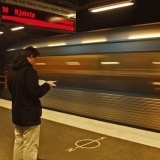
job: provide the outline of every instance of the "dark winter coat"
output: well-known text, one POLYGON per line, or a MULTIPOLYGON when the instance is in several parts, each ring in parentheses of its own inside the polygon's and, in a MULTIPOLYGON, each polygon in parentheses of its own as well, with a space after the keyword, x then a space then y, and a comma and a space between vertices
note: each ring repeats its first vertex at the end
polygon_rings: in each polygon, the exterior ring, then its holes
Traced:
POLYGON ((39 98, 46 94, 50 89, 50 88, 49 84, 45 83, 42 86, 38 85, 38 76, 36 71, 29 62, 23 55, 19 55, 17 56, 16 56, 12 63, 12 65, 11 69, 8 73, 8 87, 11 94, 12 100, 12 120, 15 125, 22 126, 33 126, 41 124, 41 120, 40 118, 42 113, 42 109, 41 104, 39 98))

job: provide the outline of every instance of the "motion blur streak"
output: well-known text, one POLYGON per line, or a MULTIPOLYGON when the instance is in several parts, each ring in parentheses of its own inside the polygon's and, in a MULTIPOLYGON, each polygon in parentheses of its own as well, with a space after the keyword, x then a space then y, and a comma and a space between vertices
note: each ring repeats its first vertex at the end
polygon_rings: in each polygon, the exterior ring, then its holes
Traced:
MULTIPOLYGON (((67 35, 45 38, 13 45, 10 49, 16 49, 6 53, 6 62, 5 71, 9 70, 12 59, 17 54, 21 52, 21 48, 28 45, 40 46, 42 47, 37 49, 41 52, 41 57, 38 58, 34 67, 38 72, 39 79, 46 80, 57 80, 56 85, 50 92, 41 99, 42 105, 46 108, 92 118, 135 127, 151 130, 160 131, 160 84, 160 37, 137 39, 128 39, 130 36, 154 34, 159 32, 160 28, 160 23, 156 24, 152 24, 126 27, 122 28, 110 29, 67 35), (62 46, 48 47, 47 44, 57 44, 63 41, 66 45, 62 46), (101 37, 106 39, 107 41, 91 43, 101 37), (94 40, 91 42, 86 44, 82 44, 82 40, 94 40)), ((5 89, 4 98, 9 99, 9 94, 5 89)))

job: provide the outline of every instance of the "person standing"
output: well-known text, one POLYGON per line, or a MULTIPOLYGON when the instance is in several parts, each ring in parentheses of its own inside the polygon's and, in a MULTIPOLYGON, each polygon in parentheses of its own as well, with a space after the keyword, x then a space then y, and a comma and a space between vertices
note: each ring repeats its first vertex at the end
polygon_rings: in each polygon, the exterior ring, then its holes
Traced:
POLYGON ((52 83, 47 82, 40 86, 38 83, 38 76, 36 71, 33 67, 33 66, 36 62, 37 57, 41 55, 40 54, 36 49, 31 46, 28 47, 24 49, 23 49, 21 54, 16 56, 13 61, 11 66, 11 70, 8 73, 8 88, 11 94, 12 102, 12 121, 14 125, 15 139, 13 153, 13 160, 36 160, 38 156, 39 138, 40 133, 40 129, 42 110, 41 103, 39 99, 40 98, 46 94, 52 87, 52 83))

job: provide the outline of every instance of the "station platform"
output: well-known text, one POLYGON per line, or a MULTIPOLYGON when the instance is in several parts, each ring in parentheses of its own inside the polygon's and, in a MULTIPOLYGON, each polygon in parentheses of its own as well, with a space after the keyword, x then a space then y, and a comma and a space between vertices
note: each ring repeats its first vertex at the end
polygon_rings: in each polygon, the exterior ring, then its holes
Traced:
MULTIPOLYGON (((86 118, 76 116, 45 109, 43 109, 42 121, 40 137, 39 158, 45 160, 105 160, 160 160, 160 133, 153 132, 139 129, 132 128, 128 127, 104 122, 86 118)), ((11 120, 11 102, 0 98, 0 160, 12 160, 13 147, 14 139, 14 127, 11 120)))

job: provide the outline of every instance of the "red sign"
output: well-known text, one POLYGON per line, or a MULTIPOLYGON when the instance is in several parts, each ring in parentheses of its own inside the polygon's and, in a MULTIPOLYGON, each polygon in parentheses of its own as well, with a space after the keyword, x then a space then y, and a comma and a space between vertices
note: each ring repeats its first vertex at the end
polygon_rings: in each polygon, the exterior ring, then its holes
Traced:
POLYGON ((1 7, 1 22, 10 22, 19 23, 27 25, 30 25, 38 27, 55 29, 72 32, 75 32, 75 20, 73 19, 68 19, 65 17, 49 13, 38 11, 22 7, 18 6, 15 6, 7 4, 3 4, 1 7))

